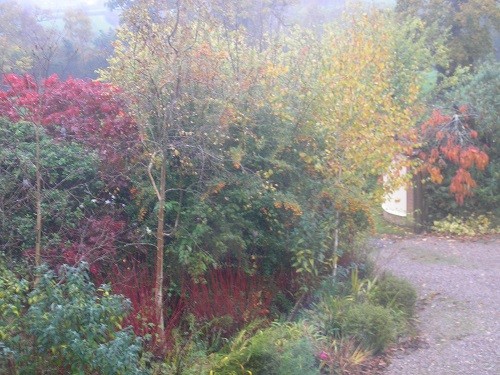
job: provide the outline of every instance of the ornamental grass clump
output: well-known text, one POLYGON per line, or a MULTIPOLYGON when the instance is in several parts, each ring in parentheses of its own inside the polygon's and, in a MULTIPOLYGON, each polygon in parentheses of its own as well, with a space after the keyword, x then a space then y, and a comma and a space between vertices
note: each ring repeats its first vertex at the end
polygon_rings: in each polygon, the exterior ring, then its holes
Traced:
POLYGON ((373 302, 382 306, 391 308, 403 312, 407 318, 411 318, 414 314, 417 300, 417 294, 413 286, 407 281, 388 274, 385 274, 377 283, 377 287, 372 298, 373 302))
POLYGON ((341 323, 341 329, 343 337, 352 337, 366 349, 371 350, 376 354, 383 351, 397 339, 397 323, 390 309, 380 306, 373 305, 368 303, 353 304, 348 310, 341 323))

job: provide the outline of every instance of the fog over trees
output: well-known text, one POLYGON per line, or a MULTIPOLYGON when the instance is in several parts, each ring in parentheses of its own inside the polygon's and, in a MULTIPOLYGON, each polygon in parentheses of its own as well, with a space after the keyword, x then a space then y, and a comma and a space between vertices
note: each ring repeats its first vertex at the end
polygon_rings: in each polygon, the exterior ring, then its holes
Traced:
POLYGON ((496 0, 412 0, 351 2, 342 0, 110 0, 108 6, 102 1, 0 1, 0 325, 0 374, 207 374, 300 375, 372 373, 381 366, 380 356, 409 335, 417 297, 411 285, 389 275, 379 275, 368 260, 371 236, 384 227, 379 210, 385 195, 399 188, 422 187, 423 207, 403 219, 424 218, 413 224, 420 230, 460 230, 464 233, 495 233, 500 214, 499 165, 500 147, 500 64, 495 58, 495 40, 500 24, 500 12, 496 0))

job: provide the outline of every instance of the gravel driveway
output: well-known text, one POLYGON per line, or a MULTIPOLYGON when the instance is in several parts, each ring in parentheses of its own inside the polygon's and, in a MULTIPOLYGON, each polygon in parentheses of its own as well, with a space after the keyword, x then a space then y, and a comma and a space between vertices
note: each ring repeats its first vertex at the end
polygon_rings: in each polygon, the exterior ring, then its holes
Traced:
POLYGON ((408 352, 397 352, 386 371, 386 375, 422 375, 426 374, 439 375, 455 374, 480 375, 496 375, 500 373, 500 236, 495 236, 474 241, 430 236, 414 236, 404 238, 390 237, 374 240, 377 249, 374 255, 377 264, 380 269, 389 271, 412 282, 419 292, 418 327, 422 341, 418 349, 408 352))

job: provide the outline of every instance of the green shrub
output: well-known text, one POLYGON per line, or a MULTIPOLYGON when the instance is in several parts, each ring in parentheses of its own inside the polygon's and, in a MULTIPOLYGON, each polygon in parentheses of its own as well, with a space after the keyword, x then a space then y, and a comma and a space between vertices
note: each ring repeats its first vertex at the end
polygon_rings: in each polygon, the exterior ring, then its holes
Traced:
POLYGON ((377 286, 371 299, 373 302, 382 306, 398 310, 404 313, 408 317, 412 317, 414 313, 417 299, 417 294, 413 286, 407 281, 388 274, 386 274, 377 282, 377 286))
POLYGON ((355 301, 351 299, 332 296, 325 296, 322 300, 315 305, 314 309, 307 313, 307 318, 322 335, 333 338, 340 338, 342 335, 342 323, 351 306, 355 301))
POLYGON ((26 316, 28 332, 35 337, 35 344, 38 355, 50 358, 52 363, 70 369, 72 373, 98 372, 103 375, 112 374, 139 374, 138 362, 141 349, 141 342, 130 329, 121 329, 120 323, 130 308, 129 302, 120 296, 110 294, 109 287, 103 286, 97 290, 89 278, 87 265, 83 263, 76 267, 63 266, 58 277, 50 270, 43 275, 34 290, 29 296, 30 306, 26 316))
POLYGON ((434 221, 433 230, 439 233, 463 236, 471 236, 482 235, 490 233, 496 233, 498 230, 494 228, 491 221, 488 216, 484 215, 475 216, 473 213, 467 219, 456 217, 449 215, 443 219, 434 221))
POLYGON ((0 254, 0 374, 9 373, 14 371, 12 368, 15 362, 15 358, 17 353, 15 349, 20 345, 21 338, 20 333, 22 329, 22 325, 21 318, 26 308, 29 285, 27 281, 16 277, 15 273, 8 269, 3 257, 0 254))
MULTIPOLYGON (((43 198, 42 203, 44 236, 44 245, 48 248, 59 246, 63 235, 74 229, 81 220, 87 209, 93 205, 90 200, 92 194, 98 194, 97 184, 98 164, 96 154, 74 142, 56 141, 40 126, 40 156, 43 167, 43 198)), ((35 128, 32 123, 11 123, 0 117, 0 200, 2 204, 0 211, 0 251, 15 258, 20 258, 25 250, 35 248, 33 230, 36 221, 34 192, 32 189, 36 183, 35 170, 35 128), (21 187, 20 181, 27 185, 21 187)))
MULTIPOLYGON (((14 297, 8 297, 7 302, 11 312, 18 316, 17 326, 5 335, 4 347, 8 348, 11 359, 20 374, 44 373, 99 374, 103 375, 126 374, 143 374, 139 364, 141 349, 141 340, 129 329, 121 329, 120 322, 129 310, 129 302, 120 296, 112 295, 106 286, 96 289, 88 276, 88 268, 86 264, 81 264, 77 267, 62 266, 59 275, 46 269, 32 292, 28 294, 27 302, 22 298, 24 291, 20 283, 18 289, 9 274, 10 283, 1 282, 7 286, 15 285, 10 294, 19 295, 21 303, 17 303, 14 297)), ((2 314, 5 307, 2 303, 2 314)))
POLYGON ((249 374, 256 375, 297 375, 318 374, 319 370, 316 362, 313 341, 302 324, 280 324, 259 331, 247 339, 243 333, 234 340, 227 354, 221 353, 217 362, 214 366, 212 374, 217 375, 249 374))
POLYGON ((392 342, 397 338, 398 326, 396 319, 396 315, 388 308, 381 306, 371 304, 367 302, 360 303, 355 299, 351 297, 337 298, 339 297, 328 297, 319 302, 309 314, 309 319, 319 332, 321 334, 328 338, 336 339, 346 339, 353 338, 363 346, 363 348, 379 352, 383 350, 392 342))
POLYGON ((349 308, 341 323, 341 331, 343 336, 355 338, 363 347, 372 350, 375 354, 384 350, 397 338, 397 325, 394 317, 390 309, 380 306, 373 305, 368 303, 354 304, 349 308))

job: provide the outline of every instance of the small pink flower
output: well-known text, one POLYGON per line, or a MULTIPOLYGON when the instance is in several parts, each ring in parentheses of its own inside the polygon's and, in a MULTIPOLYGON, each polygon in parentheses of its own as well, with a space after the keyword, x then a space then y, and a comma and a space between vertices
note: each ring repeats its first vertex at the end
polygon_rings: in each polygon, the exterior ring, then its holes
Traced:
POLYGON ((324 351, 321 351, 321 353, 319 353, 318 358, 323 361, 327 361, 331 359, 330 358, 329 354, 324 351))

